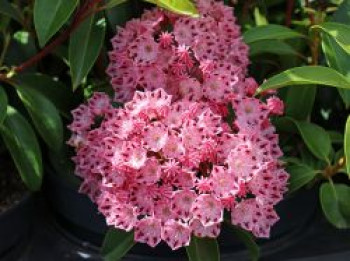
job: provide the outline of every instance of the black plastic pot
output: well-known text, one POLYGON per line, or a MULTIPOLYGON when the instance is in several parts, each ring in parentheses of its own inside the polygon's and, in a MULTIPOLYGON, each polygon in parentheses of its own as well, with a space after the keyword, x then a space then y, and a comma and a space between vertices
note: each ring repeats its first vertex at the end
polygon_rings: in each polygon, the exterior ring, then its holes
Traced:
POLYGON ((22 243, 28 240, 32 226, 34 212, 33 208, 34 204, 33 203, 34 199, 32 193, 27 193, 20 202, 9 209, 0 215, 0 260, 16 260, 14 257, 22 252, 17 249, 25 244, 22 243))
MULTIPOLYGON (((67 233, 78 239, 96 246, 100 246, 107 228, 103 216, 99 214, 95 205, 84 195, 78 193, 76 185, 65 181, 53 172, 48 172, 46 176, 47 179, 46 188, 47 197, 55 214, 58 225, 66 230, 67 233)), ((317 195, 316 190, 304 190, 288 197, 277 206, 277 211, 280 216, 280 221, 273 227, 271 239, 258 241, 263 247, 268 246, 271 241, 278 241, 284 238, 288 238, 292 235, 303 229, 308 221, 313 218, 317 203, 317 195)), ((138 244, 130 251, 137 256, 150 257, 169 258, 170 256, 179 257, 184 254, 180 251, 172 253, 168 247, 164 244, 152 249, 142 244, 138 244)), ((219 238, 222 254, 240 251, 245 248, 241 242, 236 239, 233 233, 224 228, 219 238)), ((274 251, 272 249, 267 251, 274 251)))

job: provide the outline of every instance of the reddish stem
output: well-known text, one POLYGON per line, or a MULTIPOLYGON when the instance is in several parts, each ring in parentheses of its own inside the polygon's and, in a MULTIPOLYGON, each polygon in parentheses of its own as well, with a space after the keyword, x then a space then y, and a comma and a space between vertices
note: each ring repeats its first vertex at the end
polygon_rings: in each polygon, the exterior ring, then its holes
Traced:
MULTIPOLYGON (((309 15, 309 19, 312 26, 313 25, 315 24, 315 18, 314 14, 310 13, 309 15)), ((305 0, 305 5, 306 7, 310 7, 310 5, 309 0, 305 0)))
POLYGON ((20 65, 16 67, 13 69, 15 73, 18 73, 23 71, 27 68, 32 66, 37 63, 49 54, 57 47, 62 44, 65 40, 67 40, 72 32, 87 18, 90 13, 92 8, 97 4, 103 0, 89 0, 91 1, 86 1, 79 9, 76 13, 73 20, 72 24, 60 35, 53 41, 42 49, 41 51, 20 65))
POLYGON ((295 0, 289 0, 287 1, 286 18, 286 26, 289 27, 291 26, 292 18, 293 11, 295 3, 295 0))

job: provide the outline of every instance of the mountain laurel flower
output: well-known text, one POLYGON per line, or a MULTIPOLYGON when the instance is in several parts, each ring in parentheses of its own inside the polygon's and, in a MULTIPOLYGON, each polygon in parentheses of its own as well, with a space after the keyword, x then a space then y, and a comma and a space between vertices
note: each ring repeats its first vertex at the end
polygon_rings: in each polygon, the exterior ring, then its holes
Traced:
POLYGON ((278 136, 263 132, 269 122, 269 113, 265 113, 265 104, 254 98, 234 100, 236 110, 235 117, 241 122, 247 121, 247 124, 238 124, 238 130, 220 127, 225 124, 225 118, 211 110, 204 101, 191 102, 175 100, 161 89, 135 93, 133 99, 120 108, 113 108, 111 100, 105 105, 106 95, 96 94, 87 104, 79 106, 78 111, 100 112, 99 121, 87 121, 83 129, 75 127, 81 122, 82 113, 74 113, 74 121, 70 126, 73 139, 80 135, 81 142, 75 146, 76 155, 73 159, 76 164, 76 171, 83 180, 81 191, 87 194, 98 206, 101 213, 105 216, 108 225, 128 231, 135 229, 135 241, 147 244, 154 248, 162 239, 173 249, 188 245, 191 233, 205 237, 217 237, 219 233, 224 211, 231 211, 232 223, 250 231, 259 237, 268 237, 271 226, 279 219, 273 208, 282 199, 286 189, 288 175, 282 168, 278 160, 280 154, 273 144, 277 144, 278 136), (178 115, 177 125, 168 120, 168 115, 178 115), (95 104, 105 104, 103 109, 94 110, 95 104), (254 124, 246 127, 255 118, 254 124))
POLYGON ((197 18, 184 17, 159 9, 147 10, 141 18, 129 21, 112 40, 113 50, 109 53, 110 63, 107 71, 115 92, 112 98, 102 93, 96 93, 84 104, 72 111, 73 121, 68 127, 73 133, 68 143, 75 148, 76 155, 72 158, 76 165, 75 173, 83 180, 79 191, 87 194, 106 218, 107 225, 127 231, 134 230, 134 240, 155 247, 163 240, 174 250, 189 245, 192 236, 215 238, 219 235, 225 212, 231 214, 231 223, 251 232, 258 237, 269 237, 271 227, 280 219, 273 208, 282 200, 287 188, 288 175, 278 159, 283 155, 278 145, 278 137, 270 121, 270 115, 282 115, 284 107, 283 102, 274 96, 263 102, 253 96, 258 86, 253 78, 247 77, 248 57, 248 47, 243 41, 231 7, 225 6, 222 2, 210 0, 196 0, 201 17, 197 18), (122 107, 114 108, 115 101, 125 103, 122 107))
POLYGON ((209 0, 199 0, 197 5, 201 14, 200 18, 194 18, 173 14, 157 8, 147 11, 138 19, 134 19, 126 23, 125 28, 118 28, 118 32, 112 40, 113 49, 109 52, 110 62, 106 73, 111 77, 111 84, 116 92, 115 101, 126 102, 132 98, 132 93, 137 90, 152 91, 157 88, 162 88, 168 93, 172 95, 174 100, 185 99, 197 101, 203 99, 224 101, 228 94, 232 90, 242 95, 252 91, 245 86, 251 86, 250 79, 245 83, 245 77, 249 63, 248 52, 248 46, 243 42, 240 29, 233 14, 232 7, 225 6, 221 2, 209 0), (181 84, 183 88, 178 88, 181 84))

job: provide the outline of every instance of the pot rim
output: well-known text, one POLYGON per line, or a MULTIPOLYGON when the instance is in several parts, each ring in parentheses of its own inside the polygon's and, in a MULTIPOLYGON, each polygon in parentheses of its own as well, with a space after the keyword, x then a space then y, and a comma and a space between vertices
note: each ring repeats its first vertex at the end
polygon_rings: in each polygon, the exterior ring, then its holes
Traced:
POLYGON ((22 206, 26 204, 33 196, 33 193, 27 190, 17 204, 13 205, 4 212, 0 214, 0 221, 8 216, 9 216, 17 210, 22 206))

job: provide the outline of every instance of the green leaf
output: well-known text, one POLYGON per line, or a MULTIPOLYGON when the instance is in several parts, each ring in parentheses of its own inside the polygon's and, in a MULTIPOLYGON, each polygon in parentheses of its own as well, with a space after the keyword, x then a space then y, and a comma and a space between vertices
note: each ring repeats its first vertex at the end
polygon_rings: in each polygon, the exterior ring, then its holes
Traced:
POLYGON ((324 160, 328 163, 328 158, 331 148, 331 141, 329 136, 327 132, 321 127, 317 125, 307 122, 295 121, 295 123, 305 143, 311 152, 318 158, 324 160))
POLYGON ((346 125, 344 139, 344 148, 346 163, 346 170, 350 178, 350 115, 347 120, 346 125))
POLYGON ((340 133, 336 131, 327 131, 330 137, 332 143, 335 144, 343 144, 344 140, 344 135, 343 135, 340 133))
POLYGON ((288 167, 287 166, 287 171, 290 175, 289 182, 289 193, 295 192, 305 185, 309 183, 311 181, 316 177, 316 173, 313 169, 308 166, 304 164, 298 164, 296 165, 292 165, 288 167))
POLYGON ((121 230, 111 229, 107 232, 101 251, 105 261, 115 261, 119 260, 126 255, 129 250, 133 247, 135 243, 134 240, 134 234, 131 232, 126 232, 121 230))
POLYGON ((13 7, 11 3, 7 0, 0 0, 0 14, 2 14, 6 16, 10 17, 15 20, 21 23, 22 21, 21 15, 18 10, 13 7))
POLYGON ((250 44, 250 56, 254 56, 266 53, 278 55, 300 56, 300 54, 292 47, 288 44, 282 41, 276 40, 264 40, 260 41, 254 42, 250 44), (273 48, 270 47, 273 46, 273 48))
POLYGON ((293 131, 293 125, 296 127, 306 145, 312 154, 316 157, 329 163, 329 156, 331 149, 331 140, 329 134, 321 127, 312 123, 304 121, 298 121, 290 117, 283 117, 278 124, 280 125, 284 125, 283 129, 288 127, 289 130, 293 131))
POLYGON ((189 261, 220 261, 220 256, 219 247, 216 239, 204 238, 200 238, 193 236, 192 236, 190 245, 186 248, 187 253, 189 261))
POLYGON ((339 88, 350 89, 350 81, 345 77, 341 74, 335 70, 327 67, 317 66, 305 66, 301 67, 296 67, 285 71, 270 78, 266 81, 258 88, 257 93, 258 94, 264 91, 274 89, 295 85, 295 86, 308 85, 322 85, 339 88))
POLYGON ((7 107, 8 101, 6 93, 4 89, 0 86, 0 126, 4 120, 6 116, 7 107))
MULTIPOLYGON (((336 70, 342 74, 350 81, 350 65, 349 61, 350 59, 350 55, 343 50, 329 35, 325 34, 323 34, 322 41, 322 47, 329 67, 330 67, 336 70)), ((350 90, 340 89, 338 89, 339 92, 344 102, 346 107, 350 107, 350 90)))
POLYGON ((72 80, 73 90, 75 90, 82 81, 87 75, 93 66, 100 52, 104 39, 106 26, 105 19, 98 15, 92 15, 84 21, 72 35, 70 40, 69 47, 69 60, 72 80))
POLYGON ((186 15, 194 17, 199 17, 199 14, 197 9, 191 0, 180 0, 182 1, 174 0, 143 0, 145 1, 154 4, 158 5, 158 6, 178 14, 186 15))
POLYGON ((16 85, 22 86, 24 88, 31 89, 35 89, 49 99, 61 113, 63 116, 68 117, 72 108, 74 107, 73 100, 74 98, 73 93, 70 87, 57 80, 47 75, 38 73, 29 73, 25 74, 20 74, 15 77, 16 85))
POLYGON ((110 0, 105 4, 105 8, 108 9, 112 8, 116 6, 126 2, 128 0, 110 0))
POLYGON ((23 181, 31 191, 35 191, 39 190, 42 182, 43 169, 42 166, 42 157, 38 141, 32 128, 25 118, 17 111, 13 107, 7 106, 7 115, 2 126, 0 128, 0 132, 3 138, 3 140, 11 155, 20 174, 23 181))
POLYGON ((350 1, 348 0, 343 0, 341 4, 338 8, 337 11, 333 14, 333 18, 332 21, 345 24, 349 24, 350 22, 350 1))
POLYGON ((281 40, 295 38, 304 37, 306 37, 301 34, 287 27, 282 26, 280 25, 271 24, 267 25, 261 26, 251 28, 243 34, 243 38, 244 40, 247 44, 251 44, 258 41, 267 40, 281 40))
POLYGON ((48 41, 64 24, 69 18, 78 4, 80 0, 35 0, 34 5, 34 20, 35 28, 37 33, 40 46, 43 47, 48 41))
POLYGON ((343 50, 349 54, 350 54, 350 26, 344 24, 332 22, 327 22, 320 25, 316 25, 312 27, 311 28, 311 29, 316 30, 321 30, 325 33, 329 35, 336 41, 339 46, 343 48, 343 50))
POLYGON ((350 228, 350 188, 346 185, 342 184, 324 183, 320 189, 320 198, 322 209, 325 215, 329 222, 333 224, 336 228, 343 229, 350 228))
POLYGON ((259 246, 257 244, 254 239, 254 238, 251 233, 236 226, 230 225, 229 226, 229 227, 240 241, 247 247, 250 256, 252 261, 257 261, 259 260, 260 252, 259 246))
POLYGON ((260 26, 267 25, 268 23, 268 19, 267 21, 266 15, 261 12, 258 6, 257 5, 254 9, 254 17, 256 25, 256 26, 260 26))
POLYGON ((305 88, 294 88, 292 85, 288 90, 285 103, 286 113, 286 115, 298 120, 307 120, 310 115, 312 111, 315 99, 316 94, 316 90, 317 90, 315 86, 305 86, 305 88))
POLYGON ((20 98, 24 104, 31 117, 36 128, 43 139, 50 148, 55 151, 59 150, 63 144, 63 124, 59 114, 53 103, 40 93, 34 89, 24 88, 17 85, 17 92, 20 98))

